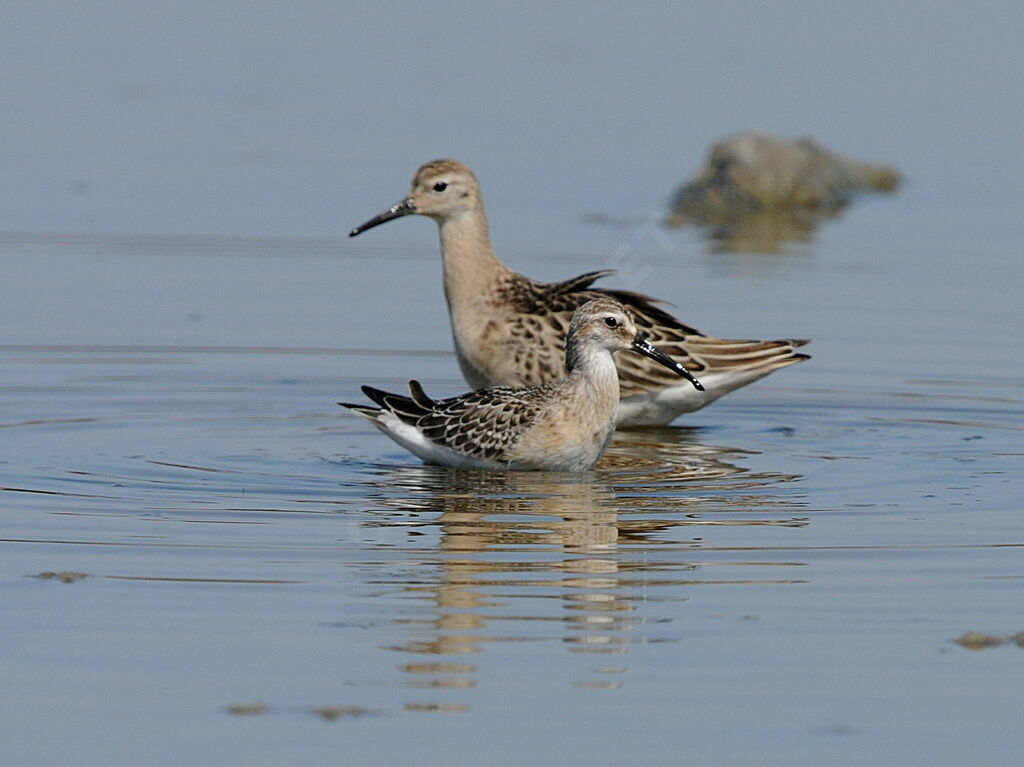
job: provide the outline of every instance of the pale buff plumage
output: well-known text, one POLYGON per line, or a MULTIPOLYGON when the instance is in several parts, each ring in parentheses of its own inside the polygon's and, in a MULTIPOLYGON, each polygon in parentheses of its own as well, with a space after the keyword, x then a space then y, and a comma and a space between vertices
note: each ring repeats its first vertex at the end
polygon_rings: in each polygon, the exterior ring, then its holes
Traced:
POLYGON ((564 343, 573 311, 591 299, 609 297, 622 302, 638 328, 653 342, 698 375, 706 388, 700 392, 652 361, 627 354, 617 359, 621 397, 617 412, 618 425, 665 424, 682 413, 699 409, 725 394, 781 368, 808 358, 794 349, 808 342, 800 339, 766 341, 721 339, 704 335, 656 306, 653 298, 627 291, 591 288, 592 282, 613 272, 597 270, 560 283, 540 283, 510 270, 497 257, 490 242, 487 220, 477 180, 469 168, 454 160, 438 160, 422 166, 415 175, 407 197, 351 232, 352 236, 392 219, 411 214, 427 215, 438 222, 444 271, 444 285, 458 361, 468 383, 475 388, 491 386, 533 386, 557 380, 563 376, 564 343))
POLYGON ((619 381, 612 353, 629 349, 657 362, 698 390, 702 384, 667 355, 649 344, 617 301, 605 298, 590 301, 574 313, 567 336, 565 358, 566 376, 556 381, 535 387, 490 387, 438 402, 427 396, 417 381, 409 381, 410 397, 394 394, 364 386, 363 391, 379 408, 340 402, 372 422, 381 431, 426 462, 460 468, 522 470, 583 471, 592 467, 603 453, 615 430, 615 416, 619 398, 619 381))

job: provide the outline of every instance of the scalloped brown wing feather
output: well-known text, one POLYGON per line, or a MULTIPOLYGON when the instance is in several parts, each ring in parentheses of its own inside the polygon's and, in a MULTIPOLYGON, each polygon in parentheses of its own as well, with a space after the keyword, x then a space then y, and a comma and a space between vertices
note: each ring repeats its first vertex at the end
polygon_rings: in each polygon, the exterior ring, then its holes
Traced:
MULTIPOLYGON (((657 305, 657 299, 633 291, 590 287, 595 280, 612 274, 615 270, 601 270, 587 273, 559 283, 540 283, 519 275, 505 290, 504 296, 511 301, 520 314, 512 323, 511 339, 507 343, 509 353, 514 355, 520 368, 530 374, 528 384, 537 385, 564 375, 564 366, 554 374, 545 369, 545 359, 554 356, 564 360, 564 340, 573 312, 581 305, 594 298, 611 297, 624 305, 637 326, 649 340, 697 375, 733 369, 762 369, 766 372, 806 359, 807 355, 795 353, 794 349, 807 343, 804 339, 789 339, 769 341, 720 339, 707 336, 697 329, 680 321, 657 305), (533 339, 542 322, 558 337, 550 341, 556 348, 543 353, 533 339)), ((622 398, 678 385, 679 377, 664 367, 641 355, 624 352, 616 355, 622 398)))

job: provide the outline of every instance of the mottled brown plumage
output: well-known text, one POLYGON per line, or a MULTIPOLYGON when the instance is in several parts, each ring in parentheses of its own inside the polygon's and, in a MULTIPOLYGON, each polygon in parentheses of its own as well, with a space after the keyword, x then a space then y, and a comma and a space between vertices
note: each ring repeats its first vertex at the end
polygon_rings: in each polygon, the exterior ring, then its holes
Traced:
POLYGON ((593 271, 559 283, 536 282, 507 268, 493 252, 478 182, 469 168, 451 159, 424 164, 415 175, 408 197, 351 232, 352 236, 401 215, 420 214, 433 218, 439 224, 444 268, 444 283, 458 361, 466 379, 472 387, 542 385, 564 376, 564 343, 573 312, 591 299, 610 298, 623 304, 636 326, 652 341, 699 375, 707 390, 698 392, 649 359, 623 354, 617 359, 621 397, 617 418, 620 425, 664 424, 772 371, 809 358, 795 350, 807 340, 729 340, 707 336, 658 307, 656 299, 631 291, 591 287, 596 280, 614 273, 610 270, 593 271))
MULTIPOLYGON (((543 387, 516 388, 512 387, 496 387, 475 391, 456 397, 433 402, 430 406, 411 398, 364 386, 362 390, 372 401, 394 413, 405 423, 420 429, 426 438, 438 444, 463 453, 468 456, 504 463, 510 461, 509 448, 521 431, 532 423, 540 412, 544 394, 543 387)), ((420 385, 413 379, 409 384, 411 392, 420 385)))
POLYGON ((410 397, 363 386, 362 390, 380 409, 340 402, 372 422, 380 430, 427 462, 457 467, 578 471, 590 468, 598 461, 613 433, 620 386, 611 353, 628 349, 646 355, 699 389, 701 384, 683 368, 644 340, 620 303, 609 299, 597 299, 575 311, 567 336, 566 355, 568 374, 556 381, 533 387, 491 387, 444 400, 432 400, 415 380, 409 382, 410 397))

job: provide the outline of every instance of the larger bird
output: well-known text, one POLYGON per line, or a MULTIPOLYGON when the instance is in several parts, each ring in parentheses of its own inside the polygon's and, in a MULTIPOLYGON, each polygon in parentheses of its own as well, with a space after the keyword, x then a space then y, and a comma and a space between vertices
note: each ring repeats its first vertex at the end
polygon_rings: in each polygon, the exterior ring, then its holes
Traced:
POLYGON ((649 340, 698 375, 705 387, 701 392, 649 359, 623 354, 617 361, 621 397, 616 414, 619 426, 667 424, 682 413, 697 410, 727 393, 781 368, 809 358, 795 349, 808 341, 800 339, 762 341, 721 339, 708 336, 678 320, 655 305, 656 299, 630 291, 590 287, 595 280, 613 273, 612 269, 590 272, 563 282, 543 284, 510 270, 497 257, 490 242, 488 224, 478 183, 468 166, 453 160, 438 160, 423 165, 414 176, 408 196, 350 232, 351 237, 393 219, 412 214, 428 216, 439 224, 445 288, 457 357, 464 376, 473 389, 494 386, 534 386, 557 380, 565 374, 564 357, 565 340, 574 311, 591 299, 612 298, 624 304, 633 321, 649 340))
POLYGON ((573 314, 567 336, 565 356, 566 377, 535 387, 491 387, 437 402, 426 395, 418 381, 409 381, 410 398, 365 386, 361 389, 379 408, 349 403, 338 403, 369 419, 382 432, 426 462, 458 468, 521 470, 578 471, 590 469, 600 458, 613 435, 620 386, 612 354, 627 349, 644 356, 686 380, 685 385, 701 390, 702 384, 680 364, 645 340, 618 301, 602 298, 587 302, 573 314))

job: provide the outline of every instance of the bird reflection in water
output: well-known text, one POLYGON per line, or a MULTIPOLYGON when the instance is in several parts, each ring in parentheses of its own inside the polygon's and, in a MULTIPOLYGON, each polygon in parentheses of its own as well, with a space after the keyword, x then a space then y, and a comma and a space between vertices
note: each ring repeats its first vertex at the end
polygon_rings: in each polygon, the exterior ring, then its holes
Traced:
MULTIPOLYGON (((632 644, 681 640, 667 627, 678 611, 650 614, 659 605, 689 601, 693 587, 713 583, 754 581, 747 578, 730 581, 700 577, 704 525, 731 524, 804 526, 807 520, 792 513, 803 502, 778 489, 795 478, 789 475, 754 473, 737 464, 745 455, 742 451, 700 444, 695 430, 666 427, 618 434, 596 471, 579 474, 471 471, 422 466, 387 467, 371 494, 382 529, 406 531, 403 546, 418 564, 416 576, 400 588, 414 599, 409 612, 393 619, 408 639, 386 649, 432 659, 406 662, 407 686, 416 689, 464 689, 476 685, 477 664, 465 657, 482 653, 489 644, 516 642, 562 642, 573 655, 623 656, 632 644)), ((582 688, 613 688, 620 685, 628 667, 622 658, 573 666, 569 683, 582 688)), ((788 567, 794 563, 752 563, 788 567)))

